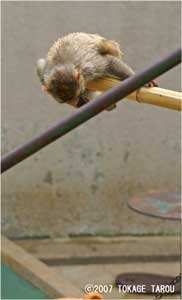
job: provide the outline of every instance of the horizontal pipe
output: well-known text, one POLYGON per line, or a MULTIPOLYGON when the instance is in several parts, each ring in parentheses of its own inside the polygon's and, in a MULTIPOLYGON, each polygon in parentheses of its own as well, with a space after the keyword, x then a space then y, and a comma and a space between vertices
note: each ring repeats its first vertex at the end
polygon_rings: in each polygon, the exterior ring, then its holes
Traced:
MULTIPOLYGON (((139 92, 137 98, 136 91, 132 93, 127 96, 127 99, 131 100, 138 101, 137 103, 141 103, 150 104, 157 106, 174 110, 181 111, 182 109, 182 93, 157 87, 142 87, 139 92)), ((113 78, 109 77, 104 78, 93 81, 88 82, 87 87, 87 88, 92 90, 104 92, 119 84, 121 81, 118 79, 113 78)))
POLYGON ((1 172, 4 172, 20 162, 54 141, 90 119, 109 107, 144 85, 175 66, 181 62, 181 49, 178 49, 169 55, 150 66, 138 73, 125 80, 117 86, 109 90, 92 101, 80 108, 73 114, 57 123, 41 134, 37 136, 28 142, 6 155, 2 157, 1 164, 1 172))

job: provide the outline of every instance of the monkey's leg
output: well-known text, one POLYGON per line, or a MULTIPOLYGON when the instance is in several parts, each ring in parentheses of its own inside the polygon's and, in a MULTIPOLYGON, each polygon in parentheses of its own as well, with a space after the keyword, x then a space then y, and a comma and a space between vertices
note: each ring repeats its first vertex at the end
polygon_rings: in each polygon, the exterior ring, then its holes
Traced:
POLYGON ((121 60, 115 57, 108 55, 107 58, 109 60, 108 65, 108 70, 107 68, 108 75, 114 76, 119 78, 121 80, 127 79, 129 77, 135 74, 135 72, 125 63, 121 60))
MULTIPOLYGON (((115 57, 109 57, 109 66, 108 71, 109 75, 113 75, 117 77, 121 80, 124 80, 131 76, 135 74, 135 73, 127 64, 115 57)), ((155 81, 151 81, 144 86, 146 87, 155 87, 159 85, 155 82, 155 81)), ((139 103, 140 101, 140 90, 139 88, 136 92, 136 99, 139 103)))

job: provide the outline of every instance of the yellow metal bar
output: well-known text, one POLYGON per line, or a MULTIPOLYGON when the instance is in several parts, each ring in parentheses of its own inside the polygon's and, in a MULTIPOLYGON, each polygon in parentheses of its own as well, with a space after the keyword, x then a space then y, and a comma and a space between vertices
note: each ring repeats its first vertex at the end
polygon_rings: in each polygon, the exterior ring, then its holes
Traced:
MULTIPOLYGON (((138 103, 146 103, 171 109, 181 111, 182 107, 182 93, 180 92, 173 91, 156 87, 149 87, 151 88, 142 87, 140 90, 137 98, 139 99, 138 103)), ((104 77, 106 78, 90 82, 87 84, 87 88, 103 92, 119 84, 121 82, 117 79, 108 77, 104 77)), ((137 101, 136 96, 136 92, 131 93, 133 94, 128 95, 128 99, 132 100, 137 101)))

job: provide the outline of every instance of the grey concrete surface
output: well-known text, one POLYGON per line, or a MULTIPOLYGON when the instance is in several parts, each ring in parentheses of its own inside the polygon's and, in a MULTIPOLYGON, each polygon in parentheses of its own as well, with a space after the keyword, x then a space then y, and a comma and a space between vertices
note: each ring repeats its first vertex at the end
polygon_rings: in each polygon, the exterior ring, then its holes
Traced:
MULTIPOLYGON (((127 206, 126 202, 131 197, 150 190, 180 191, 180 113, 173 111, 126 101, 119 104, 116 110, 103 113, 7 172, 2 176, 2 228, 4 233, 11 237, 85 235, 158 234, 179 233, 180 222, 156 219, 132 212, 127 206)), ((45 55, 48 49, 57 38, 69 32, 82 31, 100 34, 120 42, 127 62, 136 70, 140 70, 160 57, 180 46, 180 2, 39 2, 32 2, 2 2, 2 153, 6 153, 43 131, 55 122, 73 113, 73 109, 65 105, 60 105, 41 91, 35 68, 37 59, 45 55)), ((160 87, 180 91, 180 66, 158 78, 160 87)))

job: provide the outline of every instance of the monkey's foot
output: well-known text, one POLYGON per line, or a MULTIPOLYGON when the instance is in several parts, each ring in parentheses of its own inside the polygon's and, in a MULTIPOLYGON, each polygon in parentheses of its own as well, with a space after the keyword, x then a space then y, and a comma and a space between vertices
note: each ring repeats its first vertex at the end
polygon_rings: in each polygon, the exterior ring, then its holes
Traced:
POLYGON ((144 87, 158 87, 159 85, 153 80, 148 83, 144 85, 146 86, 144 87))
MULTIPOLYGON (((152 87, 158 87, 159 85, 153 80, 148 83, 143 86, 148 88, 149 86, 149 88, 152 87)), ((136 90, 136 101, 141 102, 140 99, 140 92, 141 88, 140 88, 136 90)))

